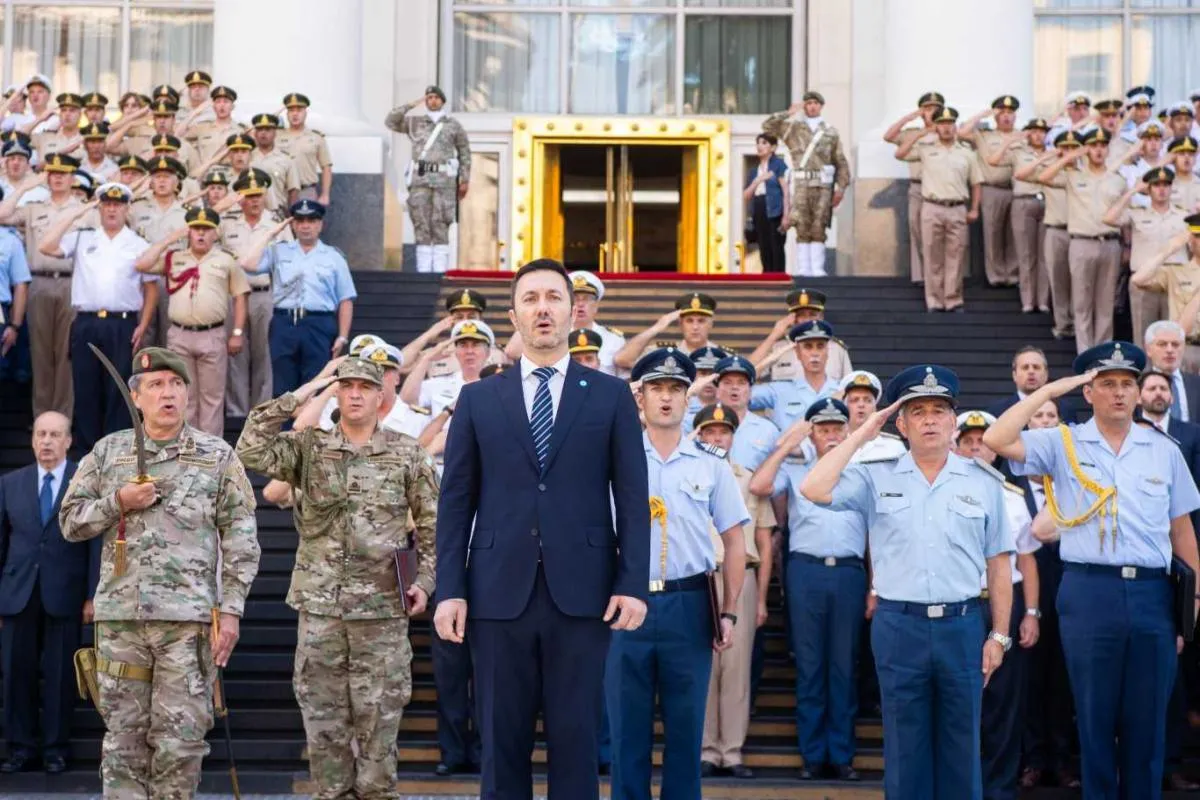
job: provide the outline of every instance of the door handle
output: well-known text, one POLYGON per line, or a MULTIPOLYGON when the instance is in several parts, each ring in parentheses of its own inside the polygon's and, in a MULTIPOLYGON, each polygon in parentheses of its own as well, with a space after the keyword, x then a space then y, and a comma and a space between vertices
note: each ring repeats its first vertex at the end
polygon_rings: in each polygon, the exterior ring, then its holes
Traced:
POLYGON ((607 243, 603 243, 598 246, 598 255, 599 271, 603 273, 606 269, 607 261, 607 243))

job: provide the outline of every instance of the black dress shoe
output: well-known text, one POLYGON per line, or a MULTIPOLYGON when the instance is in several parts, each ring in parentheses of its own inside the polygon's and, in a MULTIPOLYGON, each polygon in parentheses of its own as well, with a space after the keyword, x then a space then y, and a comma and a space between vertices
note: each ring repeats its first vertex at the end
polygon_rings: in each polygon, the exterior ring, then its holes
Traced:
POLYGON ((611 771, 611 764, 605 763, 600 763, 598 766, 598 771, 599 775, 604 776, 610 775, 611 771))
POLYGON ((730 768, 731 776, 738 779, 751 779, 755 778, 753 770, 743 764, 737 764, 730 768))
POLYGON ((12 774, 21 772, 34 771, 38 766, 38 760, 30 754, 21 752, 10 755, 8 759, 0 764, 0 774, 12 774))
POLYGON ((709 778, 715 776, 718 767, 712 762, 701 760, 700 765, 700 774, 702 778, 709 778))
POLYGON ((1200 784, 1192 781, 1179 772, 1174 772, 1164 777, 1163 786, 1165 791, 1188 792, 1195 791, 1200 788, 1200 784))
POLYGON ((841 765, 833 765, 832 769, 832 773, 835 779, 843 781, 860 781, 861 779, 859 775, 852 765, 846 764, 841 765))
POLYGON ((67 764, 65 758, 60 755, 48 755, 43 758, 44 764, 44 771, 48 774, 60 774, 65 772, 67 768, 67 764))

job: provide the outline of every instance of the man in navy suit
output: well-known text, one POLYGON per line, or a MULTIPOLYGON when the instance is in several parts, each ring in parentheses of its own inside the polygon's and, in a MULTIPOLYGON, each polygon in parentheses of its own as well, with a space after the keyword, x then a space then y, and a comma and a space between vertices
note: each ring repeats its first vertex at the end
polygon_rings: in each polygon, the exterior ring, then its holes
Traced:
POLYGON ((38 747, 35 732, 38 703, 39 660, 44 681, 41 722, 42 763, 47 773, 62 773, 66 768, 75 691, 73 656, 81 641, 81 624, 91 623, 91 600, 97 584, 100 552, 99 538, 87 543, 68 543, 61 534, 58 521, 59 502, 77 467, 65 457, 71 442, 69 419, 56 412, 45 412, 35 420, 32 443, 37 462, 0 477, 0 656, 3 662, 5 727, 10 756, 0 767, 0 773, 24 772, 37 766, 38 747))
POLYGON ((650 523, 647 470, 636 403, 625 382, 571 361, 567 350, 574 290, 565 268, 555 260, 539 259, 524 265, 513 278, 511 319, 525 346, 520 362, 497 377, 465 386, 457 401, 447 441, 438 514, 436 634, 457 643, 470 636, 482 750, 482 797, 486 800, 529 800, 532 796, 532 755, 538 711, 543 715, 548 761, 548 792, 551 800, 593 800, 598 797, 597 739, 604 667, 612 630, 636 630, 647 612, 650 523))
MULTIPOLYGON (((1015 391, 994 402, 987 408, 988 412, 997 418, 1018 402, 1044 385, 1049 379, 1048 361, 1044 351, 1034 345, 1025 345, 1018 350, 1012 359, 1012 379, 1015 387, 1015 391)), ((1063 397, 1056 401, 1061 417, 1067 421, 1075 420, 1081 417, 1078 405, 1071 397, 1063 397)), ((1083 417, 1090 416, 1090 409, 1087 409, 1083 417)))

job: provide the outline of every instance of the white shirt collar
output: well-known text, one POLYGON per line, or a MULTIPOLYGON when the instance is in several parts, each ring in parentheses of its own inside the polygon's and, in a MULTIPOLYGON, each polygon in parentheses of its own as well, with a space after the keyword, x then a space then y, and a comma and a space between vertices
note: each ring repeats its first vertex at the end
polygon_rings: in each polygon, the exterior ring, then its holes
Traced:
POLYGON ((823 123, 823 119, 820 115, 816 117, 805 117, 804 121, 810 129, 811 131, 815 132, 823 123))
MULTIPOLYGON (((533 362, 527 356, 522 355, 520 361, 520 367, 522 380, 528 379, 535 369, 540 366, 533 362)), ((569 353, 551 365, 559 375, 565 376, 570 359, 569 353)))
POLYGON ((65 473, 66 461, 65 459, 52 470, 47 471, 39 464, 37 464, 38 490, 40 493, 42 484, 46 475, 51 474, 54 479, 53 483, 60 486, 65 473))

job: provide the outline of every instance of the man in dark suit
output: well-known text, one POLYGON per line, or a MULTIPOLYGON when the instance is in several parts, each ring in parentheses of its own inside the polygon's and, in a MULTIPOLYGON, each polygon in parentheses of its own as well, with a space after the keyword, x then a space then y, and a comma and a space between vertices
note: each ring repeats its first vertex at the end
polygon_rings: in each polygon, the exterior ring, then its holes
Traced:
POLYGON ((1185 422, 1200 423, 1200 376, 1185 374, 1180 370, 1185 346, 1185 338, 1183 328, 1172 320, 1159 320, 1148 326, 1144 337, 1146 354, 1152 366, 1168 376, 1172 397, 1169 413, 1171 417, 1185 422))
POLYGON ((525 264, 513 279, 510 317, 525 346, 519 363, 496 378, 465 385, 459 397, 448 436, 438 514, 437 635, 459 643, 467 634, 472 648, 482 755, 482 797, 494 800, 529 800, 532 796, 532 755, 537 714, 542 711, 548 750, 548 783, 551 800, 593 800, 598 797, 597 741, 604 666, 612 630, 635 630, 646 614, 650 524, 647 471, 636 404, 625 382, 570 361, 568 347, 573 289, 566 270, 556 261, 541 259, 525 264))
POLYGON ((92 601, 99 573, 100 538, 87 543, 68 543, 61 534, 58 521, 59 502, 77 467, 65 457, 71 442, 69 419, 56 412, 45 412, 35 420, 32 443, 37 462, 0 477, 0 654, 3 662, 5 727, 10 756, 0 767, 0 773, 22 772, 37 767, 38 744, 35 729, 38 707, 39 659, 43 681, 41 723, 42 763, 47 773, 65 772, 75 691, 73 656, 81 641, 81 624, 91 623, 92 601))
MULTIPOLYGON (((1016 390, 988 406, 987 411, 997 418, 1022 399, 1038 389, 1049 380, 1048 360, 1043 350, 1033 345, 1025 345, 1018 350, 1012 359, 1012 379, 1016 390)), ((1066 421, 1080 421, 1090 416, 1090 409, 1081 406, 1076 395, 1060 398, 1056 401, 1061 417, 1066 421)))

